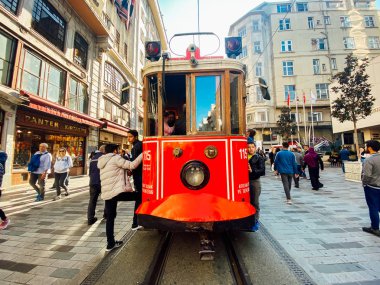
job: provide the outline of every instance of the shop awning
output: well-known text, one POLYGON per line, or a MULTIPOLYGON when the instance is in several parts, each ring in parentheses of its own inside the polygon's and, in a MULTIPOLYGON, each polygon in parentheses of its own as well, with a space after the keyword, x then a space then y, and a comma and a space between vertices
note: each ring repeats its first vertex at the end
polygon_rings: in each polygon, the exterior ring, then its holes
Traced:
POLYGON ((27 102, 27 98, 25 98, 25 96, 20 95, 18 92, 11 88, 1 85, 0 86, 0 99, 2 99, 10 103, 18 105, 23 103, 27 102))
POLYGON ((103 121, 97 119, 85 114, 69 109, 56 103, 52 102, 40 97, 27 92, 21 89, 20 94, 28 97, 29 101, 29 107, 46 113, 52 115, 76 122, 77 123, 84 124, 90 126, 99 128, 103 127, 104 123, 103 121))
POLYGON ((129 128, 113 123, 113 122, 103 118, 99 120, 101 120, 104 122, 103 129, 105 131, 106 131, 119 135, 126 137, 129 130, 129 128))

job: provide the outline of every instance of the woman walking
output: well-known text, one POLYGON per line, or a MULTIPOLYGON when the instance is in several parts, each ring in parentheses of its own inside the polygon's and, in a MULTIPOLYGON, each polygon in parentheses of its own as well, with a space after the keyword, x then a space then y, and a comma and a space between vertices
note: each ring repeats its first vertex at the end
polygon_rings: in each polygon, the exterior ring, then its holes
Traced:
POLYGON ((319 155, 315 152, 313 147, 310 147, 307 154, 305 155, 304 160, 304 167, 305 169, 307 165, 308 166, 310 179, 311 180, 312 190, 316 190, 316 191, 323 187, 323 185, 319 180, 319 165, 322 171, 323 169, 324 171, 324 165, 322 160, 319 155))
POLYGON ((54 184, 56 185, 57 196, 52 200, 59 200, 61 197, 61 186, 65 191, 65 196, 69 196, 68 189, 65 183, 68 176, 69 171, 72 166, 73 168, 73 163, 71 158, 67 153, 66 149, 61 147, 55 161, 54 168, 55 180, 54 184))

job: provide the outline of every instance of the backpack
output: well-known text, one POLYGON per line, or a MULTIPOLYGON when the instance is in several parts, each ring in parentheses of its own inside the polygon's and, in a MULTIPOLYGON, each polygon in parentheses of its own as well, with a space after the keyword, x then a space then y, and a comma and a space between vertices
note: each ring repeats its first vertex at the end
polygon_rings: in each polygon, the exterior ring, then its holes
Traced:
POLYGON ((38 153, 34 154, 31 158, 30 162, 28 164, 28 170, 29 172, 33 172, 37 170, 39 168, 40 164, 40 157, 44 154, 38 153))

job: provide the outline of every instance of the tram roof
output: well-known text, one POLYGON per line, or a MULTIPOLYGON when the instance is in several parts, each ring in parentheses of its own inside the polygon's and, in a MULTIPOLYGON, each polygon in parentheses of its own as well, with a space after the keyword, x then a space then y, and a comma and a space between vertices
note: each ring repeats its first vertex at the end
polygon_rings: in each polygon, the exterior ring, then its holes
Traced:
MULTIPOLYGON (((165 72, 191 72, 214 71, 220 71, 228 69, 233 70, 239 71, 245 74, 245 66, 246 65, 235 59, 221 58, 210 58, 206 59, 199 59, 197 65, 192 66, 189 59, 170 59, 166 60, 165 65, 165 72)), ((149 74, 160 72, 162 71, 162 59, 158 60, 160 61, 150 62, 147 63, 142 70, 142 75, 145 76, 149 74)))

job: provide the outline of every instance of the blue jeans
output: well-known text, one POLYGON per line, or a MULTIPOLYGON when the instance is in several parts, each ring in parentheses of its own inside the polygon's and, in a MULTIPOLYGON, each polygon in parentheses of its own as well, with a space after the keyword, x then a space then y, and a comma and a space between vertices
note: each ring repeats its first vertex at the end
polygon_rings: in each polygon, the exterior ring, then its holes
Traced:
POLYGON ((379 222, 380 202, 380 189, 377 189, 367 185, 367 186, 364 187, 365 197, 368 206, 370 219, 371 221, 371 228, 377 230, 379 229, 379 222))
POLYGON ((347 160, 342 160, 341 163, 341 165, 343 173, 345 173, 345 162, 349 161, 347 160))

